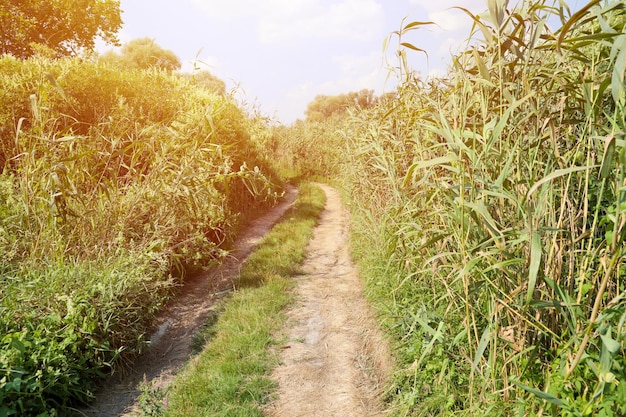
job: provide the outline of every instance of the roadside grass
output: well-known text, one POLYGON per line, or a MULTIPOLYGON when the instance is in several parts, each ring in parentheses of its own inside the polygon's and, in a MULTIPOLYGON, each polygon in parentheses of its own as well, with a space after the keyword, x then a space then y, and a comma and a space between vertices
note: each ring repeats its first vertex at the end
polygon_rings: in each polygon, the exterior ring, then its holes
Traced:
POLYGON ((299 195, 293 208, 287 212, 243 265, 237 284, 237 289, 217 307, 221 313, 215 323, 204 327, 198 340, 208 340, 203 351, 194 358, 168 388, 145 386, 140 400, 143 416, 188 416, 192 415, 213 416, 262 416, 260 406, 266 403, 275 387, 268 374, 277 363, 276 353, 269 348, 277 343, 273 336, 285 321, 284 309, 292 300, 293 281, 289 278, 299 273, 305 254, 305 248, 312 235, 312 230, 324 206, 326 196, 319 187, 304 183, 299 189, 299 195))

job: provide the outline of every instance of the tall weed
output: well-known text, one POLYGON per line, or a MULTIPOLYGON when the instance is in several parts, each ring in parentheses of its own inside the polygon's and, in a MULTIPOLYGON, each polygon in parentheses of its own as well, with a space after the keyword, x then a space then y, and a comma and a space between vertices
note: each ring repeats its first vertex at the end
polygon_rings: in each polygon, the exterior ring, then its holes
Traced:
POLYGON ((0 163, 2 167, 0 182, 0 324, 3 336, 0 340, 0 415, 67 415, 75 405, 89 401, 99 379, 114 369, 125 366, 143 349, 153 314, 162 306, 186 277, 222 259, 239 226, 258 209, 273 204, 280 195, 281 185, 258 145, 252 141, 246 116, 228 95, 216 95, 183 77, 158 71, 122 70, 104 64, 74 59, 52 60, 40 57, 20 62, 6 55, 0 58, 0 163))
MULTIPOLYGON (((381 247, 377 257, 362 255, 370 270, 370 291, 379 304, 390 332, 396 336, 400 370, 389 397, 400 415, 460 414, 507 415, 514 414, 589 415, 621 415, 624 411, 624 354, 623 249, 624 114, 624 4, 616 1, 591 2, 572 15, 562 2, 525 1, 509 12, 504 1, 492 1, 480 17, 463 9, 475 26, 468 49, 454 58, 446 78, 424 82, 407 70, 396 100, 354 119, 345 136, 354 138, 350 190, 361 213, 363 231, 357 236, 372 236, 381 247), (560 22, 560 28, 552 32, 553 22, 560 22)), ((416 27, 409 22, 403 31, 416 27)))

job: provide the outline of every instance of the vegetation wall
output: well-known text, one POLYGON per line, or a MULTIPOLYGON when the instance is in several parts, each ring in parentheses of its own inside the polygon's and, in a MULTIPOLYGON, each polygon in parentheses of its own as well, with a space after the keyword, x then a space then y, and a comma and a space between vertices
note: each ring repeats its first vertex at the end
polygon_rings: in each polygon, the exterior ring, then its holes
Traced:
POLYGON ((0 415, 62 415, 81 402, 90 400, 97 380, 144 349, 152 316, 186 277, 221 259, 241 222, 256 211, 274 203, 282 191, 281 183, 252 135, 264 128, 251 120, 228 95, 215 93, 189 78, 160 69, 134 69, 110 63, 77 58, 53 59, 37 56, 22 61, 7 55, 0 57, 0 252, 0 415))
POLYGON ((394 343, 398 370, 387 397, 396 415, 581 415, 616 416, 626 413, 626 330, 625 270, 626 204, 626 167, 624 70, 626 66, 625 8, 621 1, 592 1, 573 14, 564 2, 523 1, 509 11, 504 1, 489 1, 487 12, 478 16, 464 10, 475 26, 464 52, 454 56, 446 77, 424 81, 414 76, 405 58, 419 48, 407 41, 412 31, 423 29, 424 22, 409 23, 395 35, 400 45, 398 69, 403 78, 396 97, 350 119, 342 131, 351 149, 342 169, 356 215, 354 249, 368 283, 369 292, 394 343))

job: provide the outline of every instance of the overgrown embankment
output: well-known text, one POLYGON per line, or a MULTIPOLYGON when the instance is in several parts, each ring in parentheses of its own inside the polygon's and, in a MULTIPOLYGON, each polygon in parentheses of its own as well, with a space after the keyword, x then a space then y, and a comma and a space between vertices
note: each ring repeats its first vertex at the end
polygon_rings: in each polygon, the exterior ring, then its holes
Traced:
POLYGON ((426 82, 413 76, 405 59, 413 48, 410 34, 428 23, 409 23, 392 36, 399 36, 401 88, 376 107, 344 120, 340 135, 329 142, 344 147, 341 171, 356 214, 354 248, 368 283, 370 297, 381 312, 381 319, 395 342, 397 371, 387 399, 396 415, 623 415, 626 393, 624 268, 626 227, 626 164, 625 127, 626 9, 621 1, 592 1, 575 14, 562 2, 540 1, 524 2, 508 11, 504 1, 493 1, 480 17, 465 11, 476 27, 466 50, 454 57, 446 77, 426 82))
POLYGON ((246 115, 230 97, 207 90, 191 78, 156 70, 138 70, 78 59, 52 60, 40 57, 22 61, 6 56, 0 58, 0 218, 0 393, 0 415, 65 415, 74 405, 90 399, 95 382, 115 366, 120 366, 141 350, 154 312, 160 307, 187 276, 220 259, 241 222, 263 206, 273 204, 281 193, 280 183, 256 140, 266 128, 246 115))

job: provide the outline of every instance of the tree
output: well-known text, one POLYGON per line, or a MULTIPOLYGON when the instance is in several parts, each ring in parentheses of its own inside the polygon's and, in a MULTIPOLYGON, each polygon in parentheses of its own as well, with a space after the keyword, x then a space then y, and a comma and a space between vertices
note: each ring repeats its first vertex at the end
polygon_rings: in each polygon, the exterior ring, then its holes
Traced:
POLYGON ((335 96, 319 95, 315 97, 313 101, 309 103, 305 112, 308 121, 322 121, 332 117, 345 115, 349 108, 357 108, 361 110, 373 107, 377 103, 377 99, 374 94, 373 90, 364 89, 358 92, 351 92, 347 94, 342 94, 335 96))
POLYGON ((354 92, 348 93, 348 98, 350 103, 360 109, 367 109, 372 107, 376 105, 378 100, 374 94, 374 90, 363 89, 358 92, 354 92))
POLYGON ((181 64, 180 60, 173 51, 164 49, 156 43, 154 39, 148 38, 138 38, 126 43, 122 48, 121 54, 125 63, 130 66, 143 69, 154 68, 158 68, 170 71, 181 69, 181 64))
POLYGON ((156 43, 154 39, 146 38, 135 39, 123 45, 120 55, 111 50, 99 57, 104 61, 129 67, 142 69, 157 68, 169 71, 174 71, 181 68, 181 64, 180 60, 173 51, 164 49, 156 43))
POLYGON ((305 112, 308 121, 322 121, 329 118, 334 115, 341 115, 346 112, 348 105, 345 95, 333 96, 321 95, 317 95, 311 103, 309 103, 305 112))
POLYGON ((189 79, 193 83, 198 86, 206 89, 211 92, 224 95, 226 92, 226 86, 223 80, 219 79, 208 71, 203 70, 201 71, 196 71, 192 73, 184 73, 182 76, 189 79))
POLYGON ((84 50, 93 50, 95 46, 95 40, 99 37, 109 44, 118 45, 117 31, 122 27, 121 13, 119 0, 1 0, 0 5, 0 54, 9 54, 22 59, 28 58, 36 53, 37 45, 42 46, 55 52, 57 56, 66 56, 75 55, 84 50))

